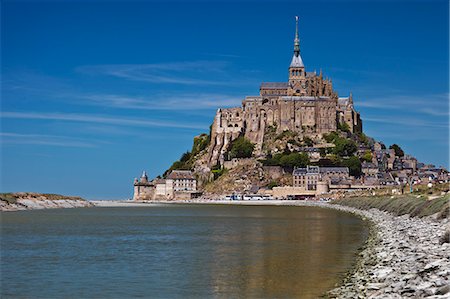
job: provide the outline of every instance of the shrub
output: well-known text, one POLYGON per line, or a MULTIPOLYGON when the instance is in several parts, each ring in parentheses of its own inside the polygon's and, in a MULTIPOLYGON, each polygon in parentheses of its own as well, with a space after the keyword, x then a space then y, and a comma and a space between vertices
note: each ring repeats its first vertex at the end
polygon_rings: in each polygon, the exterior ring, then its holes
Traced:
POLYGON ((362 157, 361 156, 361 160, 368 162, 371 162, 372 160, 372 153, 370 151, 366 151, 362 157))
POLYGON ((251 157, 254 149, 254 144, 244 137, 241 136, 236 139, 232 142, 231 147, 229 151, 229 157, 232 158, 247 158, 251 157))
POLYGON ((335 147, 332 152, 341 157, 347 157, 352 155, 357 151, 357 147, 354 141, 344 138, 338 137, 338 138, 334 140, 335 147))
POLYGON ((327 134, 324 134, 323 137, 328 143, 333 143, 335 139, 339 138, 339 135, 337 134, 338 133, 333 131, 327 134))
POLYGON ((345 132, 350 133, 350 129, 347 123, 343 122, 345 123, 338 123, 338 129, 341 131, 345 132))
POLYGON ((282 132, 274 139, 277 140, 281 140, 287 137, 293 138, 299 135, 298 134, 298 133, 288 130, 286 130, 282 132))
POLYGON ((361 163, 359 159, 357 157, 353 156, 349 158, 342 161, 342 166, 348 167, 350 175, 357 177, 361 176, 362 173, 361 168, 361 163))
POLYGON ((399 157, 403 157, 404 156, 404 152, 399 145, 395 144, 393 144, 388 148, 390 149, 394 149, 395 153, 395 155, 399 157))
POLYGON ((303 142, 306 146, 310 147, 314 145, 314 143, 312 139, 306 136, 303 138, 303 142))
POLYGON ((281 166, 285 168, 304 167, 306 167, 310 162, 308 155, 305 153, 301 153, 295 152, 293 153, 281 153, 277 154, 272 157, 262 161, 263 164, 267 166, 281 166))
POLYGON ((192 151, 191 151, 193 156, 207 148, 210 142, 210 136, 209 136, 206 134, 201 134, 200 136, 196 137, 194 137, 194 143, 193 141, 192 151))
POLYGON ((183 153, 180 159, 181 160, 179 161, 184 163, 188 161, 191 157, 191 153, 188 151, 184 153, 183 153))
POLYGON ((271 181, 267 186, 267 188, 272 190, 273 188, 278 186, 278 183, 275 181, 271 181))
POLYGON ((222 167, 218 164, 214 166, 213 166, 211 171, 213 174, 213 179, 215 180, 217 179, 225 173, 227 172, 227 169, 225 168, 220 168, 222 167))

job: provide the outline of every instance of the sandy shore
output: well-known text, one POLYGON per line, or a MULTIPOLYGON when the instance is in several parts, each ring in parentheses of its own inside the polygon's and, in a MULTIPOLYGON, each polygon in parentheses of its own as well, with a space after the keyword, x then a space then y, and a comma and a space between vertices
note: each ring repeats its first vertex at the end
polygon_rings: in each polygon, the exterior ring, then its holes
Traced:
POLYGON ((99 207, 144 207, 153 206, 156 204, 145 202, 140 202, 125 200, 90 200, 89 202, 93 204, 94 206, 99 207))

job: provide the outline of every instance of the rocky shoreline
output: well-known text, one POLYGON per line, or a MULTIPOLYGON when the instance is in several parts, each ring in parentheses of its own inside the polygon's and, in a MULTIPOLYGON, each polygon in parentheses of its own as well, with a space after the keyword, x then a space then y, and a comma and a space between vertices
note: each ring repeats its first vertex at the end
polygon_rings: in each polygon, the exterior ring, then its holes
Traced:
POLYGON ((22 192, 18 193, 1 194, 0 201, 0 211, 4 212, 13 211, 34 210, 43 209, 70 208, 93 207, 94 205, 90 202, 81 198, 77 197, 65 196, 53 194, 49 194, 29 193, 22 192))
POLYGON ((450 259, 449 255, 450 249, 450 243, 444 241, 445 232, 449 225, 448 219, 437 220, 432 217, 422 218, 414 218, 407 215, 397 216, 375 209, 367 211, 343 206, 326 204, 325 206, 353 213, 371 222, 371 231, 364 250, 360 252, 356 267, 346 278, 342 284, 328 293, 330 298, 403 298, 407 297, 418 298, 450 298, 450 259))

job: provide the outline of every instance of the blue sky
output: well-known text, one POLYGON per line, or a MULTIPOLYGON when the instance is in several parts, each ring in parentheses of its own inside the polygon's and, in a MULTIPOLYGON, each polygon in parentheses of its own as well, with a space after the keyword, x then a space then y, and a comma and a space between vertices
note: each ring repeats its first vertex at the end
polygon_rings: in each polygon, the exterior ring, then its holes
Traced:
POLYGON ((302 58, 308 71, 323 70, 325 76, 330 77, 340 96, 346 96, 352 91, 357 110, 361 112, 365 133, 388 144, 397 143, 407 152, 424 162, 447 166, 449 145, 449 72, 448 1, 358 1, 254 2, 158 2, 16 1, 6 0, 1 3, 1 88, 1 192, 30 191, 78 195, 91 199, 132 197, 132 182, 145 168, 152 177, 162 173, 184 152, 190 149, 193 136, 207 131, 217 108, 238 106, 246 95, 258 95, 260 81, 287 81, 287 69, 292 57, 295 15, 300 15, 300 38, 302 58))

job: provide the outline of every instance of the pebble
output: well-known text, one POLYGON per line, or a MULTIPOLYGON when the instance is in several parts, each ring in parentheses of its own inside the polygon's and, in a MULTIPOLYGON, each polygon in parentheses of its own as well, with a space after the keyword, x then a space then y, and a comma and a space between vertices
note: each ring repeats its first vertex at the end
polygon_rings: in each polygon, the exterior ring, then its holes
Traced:
POLYGON ((334 208, 353 213, 371 221, 371 233, 363 251, 358 254, 359 259, 354 271, 347 276, 346 283, 330 291, 327 295, 332 298, 443 298, 450 299, 450 245, 446 243, 440 244, 439 240, 444 236, 445 230, 449 225, 449 219, 438 220, 434 217, 422 218, 415 218, 408 215, 398 216, 376 209, 364 210, 335 205, 330 205, 334 208))

